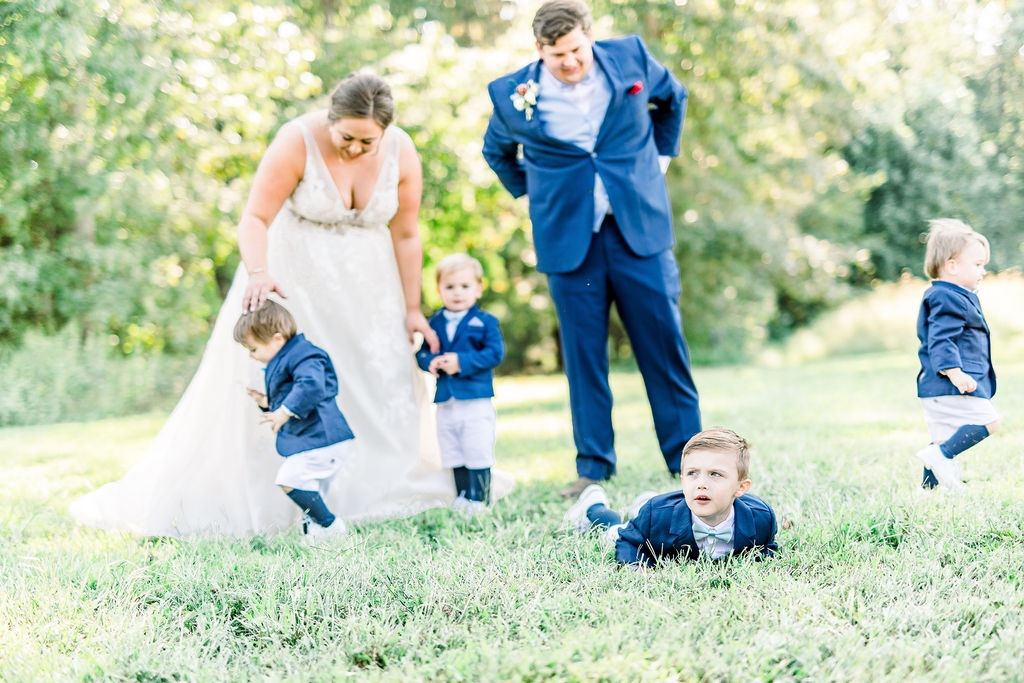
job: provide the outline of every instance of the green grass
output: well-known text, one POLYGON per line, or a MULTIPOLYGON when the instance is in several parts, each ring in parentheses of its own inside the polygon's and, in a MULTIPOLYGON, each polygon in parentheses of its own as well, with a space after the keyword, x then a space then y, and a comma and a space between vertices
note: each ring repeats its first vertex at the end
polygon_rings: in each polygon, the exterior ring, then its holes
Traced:
MULTIPOLYGON (((769 562, 670 564, 648 574, 616 571, 610 553, 593 540, 556 531, 565 506, 554 491, 574 474, 564 380, 557 378, 508 379, 499 384, 499 464, 518 478, 518 488, 489 515, 468 522, 440 509, 409 519, 361 526, 335 550, 310 549, 289 536, 235 540, 153 541, 76 526, 66 514, 67 503, 92 486, 117 477, 135 461, 162 421, 162 413, 65 426, 0 429, 0 680, 338 680, 639 680, 1020 680, 1020 646, 1024 633, 1024 480, 1019 416, 1024 408, 1024 364, 1001 364, 997 405, 1004 415, 1002 430, 962 457, 971 490, 960 498, 916 492, 921 470, 912 454, 925 443, 925 427, 914 392, 915 358, 902 354, 850 357, 785 368, 721 368, 697 370, 706 425, 729 425, 754 441, 753 491, 770 502, 789 527, 779 530, 780 556, 769 562)), ((660 463, 640 379, 620 372, 614 378, 621 470, 608 488, 613 504, 624 505, 642 488, 673 488, 660 463)))

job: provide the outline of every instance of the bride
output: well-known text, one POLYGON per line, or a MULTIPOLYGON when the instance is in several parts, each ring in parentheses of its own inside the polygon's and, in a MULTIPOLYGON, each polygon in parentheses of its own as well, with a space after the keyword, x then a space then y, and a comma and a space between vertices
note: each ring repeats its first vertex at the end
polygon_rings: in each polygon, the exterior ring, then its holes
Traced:
MULTIPOLYGON (((247 387, 263 388, 259 367, 232 338, 233 323, 244 310, 258 307, 270 294, 281 298, 308 339, 328 352, 338 373, 340 407, 355 435, 353 456, 336 477, 326 498, 328 508, 347 521, 405 516, 450 502, 455 495, 450 471, 441 468, 426 378, 415 368, 409 337, 419 331, 433 349, 439 341, 420 310, 422 248, 417 228, 423 177, 411 137, 391 123, 394 105, 387 83, 371 74, 351 74, 334 90, 328 111, 313 111, 283 125, 260 162, 238 229, 242 260, 219 314, 198 371, 144 458, 120 480, 101 487, 71 504, 71 512, 80 522, 106 529, 127 529, 143 535, 183 537, 208 532, 240 535, 284 530, 297 519, 298 510, 273 484, 280 462, 269 427, 259 425, 259 411, 245 393, 247 387)), ((511 480, 495 475, 493 498, 509 491, 511 480)))

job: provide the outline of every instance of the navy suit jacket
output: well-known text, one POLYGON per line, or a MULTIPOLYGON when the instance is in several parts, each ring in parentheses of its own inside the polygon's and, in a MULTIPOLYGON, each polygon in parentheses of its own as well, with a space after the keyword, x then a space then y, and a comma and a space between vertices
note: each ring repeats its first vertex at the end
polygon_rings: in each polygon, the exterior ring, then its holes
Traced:
POLYGON ((474 305, 466 313, 457 326, 453 338, 449 340, 446 331, 447 322, 442 311, 438 311, 429 321, 431 328, 437 333, 440 340, 440 354, 431 353, 425 341, 416 356, 419 367, 425 371, 434 357, 449 352, 454 352, 458 355, 460 372, 454 375, 441 372, 437 380, 434 402, 440 403, 453 398, 462 400, 493 397, 493 370, 504 358, 504 345, 497 318, 474 305))
MULTIPOLYGON (((693 534, 691 513, 681 490, 654 497, 643 506, 638 515, 620 530, 616 548, 616 560, 622 564, 638 563, 649 566, 666 559, 696 559, 700 552, 693 534)), ((734 500, 733 554, 755 553, 759 559, 773 555, 778 547, 775 541, 777 529, 776 517, 770 506, 761 499, 751 494, 745 494, 734 500)))
POLYGON ((917 323, 917 335, 921 343, 918 354, 921 366, 918 376, 918 397, 928 397, 961 394, 947 377, 939 374, 940 370, 959 368, 978 382, 976 390, 968 395, 984 398, 992 398, 996 391, 996 376, 991 361, 990 333, 977 294, 955 284, 936 279, 923 296, 917 323))
POLYGON ((504 186, 515 198, 527 193, 539 271, 546 273, 572 272, 583 262, 592 239, 595 222, 593 198, 595 172, 600 175, 621 233, 630 249, 638 256, 650 256, 673 246, 672 214, 665 182, 657 156, 677 156, 687 96, 686 90, 665 67, 653 58, 638 35, 595 42, 593 55, 609 80, 612 96, 592 153, 546 134, 536 110, 531 120, 514 108, 511 96, 517 85, 531 80, 540 83, 540 60, 491 83, 488 89, 494 108, 484 139, 483 155, 504 186))
POLYGON ((301 333, 290 339, 268 363, 265 369, 265 384, 270 412, 284 405, 295 414, 278 430, 276 444, 279 455, 285 456, 331 445, 354 437, 336 402, 338 383, 332 363, 326 352, 307 341, 301 333))

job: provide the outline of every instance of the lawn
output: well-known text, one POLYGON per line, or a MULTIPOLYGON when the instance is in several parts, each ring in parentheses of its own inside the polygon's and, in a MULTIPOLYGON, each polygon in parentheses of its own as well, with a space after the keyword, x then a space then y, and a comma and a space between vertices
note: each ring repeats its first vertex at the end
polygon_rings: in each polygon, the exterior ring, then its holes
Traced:
MULTIPOLYGON (((155 541, 76 526, 66 513, 69 502, 92 487, 120 476, 138 457, 165 417, 155 414, 85 423, 0 430, 0 680, 338 680, 707 680, 1019 680, 1024 638, 1024 437, 1016 417, 1024 407, 1024 363, 1000 365, 998 407, 1004 416, 1002 430, 962 456, 970 490, 957 497, 917 490, 921 469, 913 455, 927 435, 914 391, 915 358, 907 353, 826 359, 784 368, 733 367, 696 370, 706 425, 729 425, 755 443, 752 491, 773 504, 781 520, 779 556, 768 562, 670 564, 648 573, 616 571, 611 554, 593 538, 562 534, 558 525, 566 506, 554 492, 574 474, 567 401, 563 378, 512 378, 499 382, 499 465, 516 476, 518 487, 489 514, 468 521, 439 509, 405 520, 356 526, 352 535, 331 549, 309 548, 290 535, 246 540, 155 541)), ((660 464, 641 381, 633 372, 614 375, 620 471, 607 488, 614 504, 623 506, 642 489, 669 490, 675 486, 660 464)))

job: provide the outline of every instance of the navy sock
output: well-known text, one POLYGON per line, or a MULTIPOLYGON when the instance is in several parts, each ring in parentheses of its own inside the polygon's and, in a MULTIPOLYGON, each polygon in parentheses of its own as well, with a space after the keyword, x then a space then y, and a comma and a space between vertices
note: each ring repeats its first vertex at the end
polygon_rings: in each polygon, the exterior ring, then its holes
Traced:
POLYGON ((316 523, 323 527, 329 527, 335 520, 335 516, 329 510, 318 492, 304 490, 294 489, 286 494, 291 499, 316 523))
POLYGON ((989 435, 987 427, 983 425, 963 425, 946 441, 940 445, 940 449, 945 457, 950 459, 980 442, 989 435))
POLYGON ((491 473, 490 468, 481 468, 479 469, 467 469, 469 484, 469 489, 466 495, 467 500, 489 503, 490 498, 490 493, 491 473))
POLYGON ((606 506, 602 503, 596 503, 588 508, 586 512, 587 519, 591 521, 594 527, 601 528, 605 528, 622 523, 622 517, 617 513, 606 506))
POLYGON ((934 489, 940 484, 931 469, 923 468, 922 488, 927 489, 934 489))
POLYGON ((463 466, 453 468, 453 474, 455 485, 456 495, 466 497, 468 494, 470 487, 469 469, 463 466))

